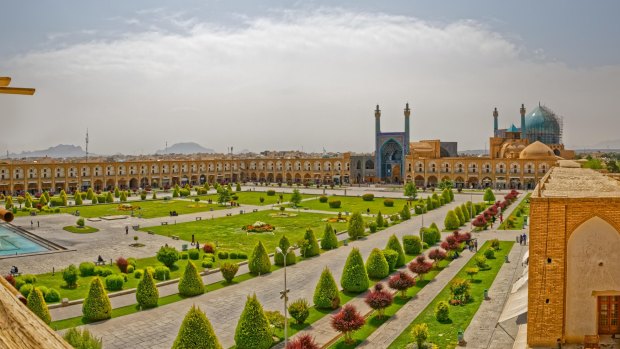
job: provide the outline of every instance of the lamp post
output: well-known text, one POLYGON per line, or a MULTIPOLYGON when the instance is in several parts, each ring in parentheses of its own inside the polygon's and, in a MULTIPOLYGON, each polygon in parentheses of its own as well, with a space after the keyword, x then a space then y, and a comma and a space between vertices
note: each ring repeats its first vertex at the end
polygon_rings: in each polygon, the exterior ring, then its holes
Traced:
POLYGON ((281 294, 280 298, 284 300, 284 346, 286 347, 288 343, 288 335, 287 331, 288 325, 288 312, 287 307, 288 295, 289 289, 287 289, 287 284, 286 263, 286 259, 287 255, 291 252, 293 248, 289 247, 285 252, 278 246, 275 251, 283 256, 284 274, 284 290, 279 293, 281 294))

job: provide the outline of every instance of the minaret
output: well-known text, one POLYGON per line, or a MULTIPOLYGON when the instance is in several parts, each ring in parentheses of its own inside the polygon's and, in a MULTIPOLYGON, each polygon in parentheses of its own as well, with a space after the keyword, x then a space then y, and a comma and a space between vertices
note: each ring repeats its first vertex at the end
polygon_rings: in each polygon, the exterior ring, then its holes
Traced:
POLYGON ((408 155, 409 153, 410 133, 410 110, 409 105, 410 104, 406 103, 406 108, 404 109, 405 123, 405 141, 403 147, 404 145, 404 155, 408 155))
POLYGON ((526 108, 525 110, 524 104, 522 104, 520 109, 521 121, 521 139, 526 139, 526 131, 525 118, 526 108))
POLYGON ((379 105, 376 106, 375 115, 375 127, 376 135, 379 135, 381 131, 380 128, 380 122, 381 112, 379 108, 379 105))
POLYGON ((380 156, 380 143, 379 145, 381 131, 380 128, 380 122, 381 112, 377 104, 375 112, 375 177, 381 177, 381 170, 380 165, 381 161, 380 156))
POLYGON ((494 137, 498 137, 498 111, 496 107, 495 107, 493 112, 494 124, 494 137))

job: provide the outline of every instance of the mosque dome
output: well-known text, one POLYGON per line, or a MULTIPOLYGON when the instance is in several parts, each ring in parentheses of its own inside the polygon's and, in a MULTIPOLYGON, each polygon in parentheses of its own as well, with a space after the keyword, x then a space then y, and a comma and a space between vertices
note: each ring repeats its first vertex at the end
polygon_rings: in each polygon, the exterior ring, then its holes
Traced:
POLYGON ((561 144, 561 119, 551 110, 547 106, 539 106, 526 115, 525 119, 526 133, 526 138, 532 143, 539 141, 546 144, 561 144))
POLYGON ((520 159, 529 160, 553 160, 557 159, 557 158, 551 149, 546 145, 539 141, 535 141, 535 142, 529 145, 522 150, 519 156, 520 159))

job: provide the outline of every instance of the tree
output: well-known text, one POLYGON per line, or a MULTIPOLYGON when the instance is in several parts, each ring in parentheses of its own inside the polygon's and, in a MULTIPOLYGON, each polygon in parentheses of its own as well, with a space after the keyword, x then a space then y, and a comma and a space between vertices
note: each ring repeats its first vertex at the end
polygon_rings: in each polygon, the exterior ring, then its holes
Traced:
POLYGON ((308 334, 300 334, 302 335, 295 336, 295 338, 288 343, 285 349, 318 349, 320 348, 315 342, 313 337, 308 334))
POLYGON ((136 300, 139 305, 143 308, 149 308, 156 307, 158 304, 159 293, 154 281, 151 271, 148 269, 146 269, 142 278, 138 284, 136 292, 136 300))
POLYGON ((214 331, 210 322, 203 311, 194 305, 192 306, 186 315, 181 325, 180 329, 172 347, 172 349, 221 349, 222 347, 214 331))
POLYGON ((289 314, 296 320, 297 324, 303 324, 309 315, 309 309, 310 307, 307 300, 303 298, 301 298, 294 301, 289 305, 288 310, 289 314))
MULTIPOLYGON (((284 234, 279 242, 279 246, 282 251, 285 252, 289 250, 290 245, 289 241, 284 234)), ((288 266, 292 265, 296 263, 296 257, 295 252, 292 250, 287 253, 286 258, 286 265, 288 266)), ((280 266, 284 265, 284 256, 280 253, 276 252, 274 255, 274 264, 280 266)))
POLYGON ((408 265, 409 270, 414 273, 418 275, 418 276, 421 281, 424 277, 424 275, 430 271, 432 267, 432 263, 426 261, 426 257, 424 255, 420 255, 413 261, 408 265))
POLYGON ((260 240, 256 245, 250 257, 248 265, 251 274, 258 275, 268 273, 271 271, 271 262, 264 246, 260 240))
POLYGON ((49 312, 48 308, 43 295, 41 291, 38 287, 35 287, 29 294, 27 298, 27 307, 36 315, 48 325, 51 323, 51 316, 49 312))
POLYGON ((204 283, 192 261, 188 261, 184 272, 180 279, 178 286, 179 294, 183 296, 187 296, 189 297, 199 295, 204 293, 204 283))
POLYGON ((111 304, 103 285, 99 277, 94 277, 91 282, 88 293, 83 303, 82 311, 84 318, 88 321, 98 321, 111 318, 111 304))
POLYGON ((444 222, 445 229, 450 230, 454 230, 459 228, 460 226, 460 221, 459 219, 453 210, 450 210, 446 215, 444 222))
POLYGON ((494 202, 496 199, 493 193, 491 188, 487 188, 485 191, 483 198, 483 200, 490 204, 494 202))
POLYGON ((328 222, 325 226, 324 234, 322 239, 320 243, 322 249, 325 250, 329 250, 334 249, 338 247, 338 242, 337 237, 333 228, 328 222))
POLYGON ((108 191, 106 195, 105 202, 108 203, 113 203, 114 201, 114 199, 112 193, 108 191))
POLYGON ((312 229, 308 228, 303 238, 306 242, 303 247, 301 253, 305 258, 314 256, 319 255, 320 251, 319 245, 317 240, 312 229))
POLYGON ((114 190, 114 197, 116 198, 120 198, 120 191, 118 187, 115 187, 114 190))
POLYGON ((414 183, 413 182, 409 182, 405 185, 404 190, 404 196, 406 196, 410 202, 416 199, 417 197, 417 189, 414 183))
POLYGON ((239 269, 239 265, 235 263, 225 262, 220 265, 220 270, 223 277, 226 281, 227 283, 231 283, 239 269))
POLYGON ((401 298, 405 298, 407 290, 415 285, 415 279, 406 273, 401 271, 396 274, 390 277, 388 284, 390 288, 397 290, 401 293, 401 298))
POLYGON ((172 268, 176 262, 179 258, 179 253, 174 247, 168 246, 162 246, 157 253, 157 260, 162 263, 169 268, 172 268))
POLYGON ((409 209, 408 205, 404 205, 404 206, 400 213, 401 220, 407 220, 411 218, 411 213, 409 209))
POLYGON ((391 292, 385 290, 382 283, 377 283, 371 291, 366 295, 365 302, 373 309, 377 311, 379 317, 381 318, 384 316, 384 312, 385 308, 389 307, 393 302, 393 296, 391 292))
POLYGON ((395 267, 400 267, 405 265, 405 255, 402 246, 399 241, 397 237, 393 234, 389 239, 385 249, 389 249, 393 250, 399 254, 399 258, 397 260, 395 267))
POLYGON ((326 266, 321 275, 314 292, 313 299, 314 306, 318 309, 334 309, 338 308, 340 304, 340 300, 339 291, 335 281, 329 269, 326 266))
POLYGON ((230 201, 231 201, 231 195, 227 188, 220 187, 222 188, 218 188, 217 192, 218 196, 218 202, 221 206, 222 205, 230 201))
POLYGON ((437 265, 439 261, 444 260, 446 257, 446 252, 442 251, 444 250, 438 249, 437 248, 430 251, 428 257, 429 255, 429 259, 433 260, 433 264, 437 265))
POLYGON ((385 226, 385 222, 382 214, 381 211, 378 211, 376 221, 377 227, 380 227, 378 228, 385 226))
POLYGON ((423 345, 427 339, 428 339, 429 335, 428 327, 426 323, 421 323, 423 324, 418 324, 414 325, 411 331, 411 334, 419 349, 423 348, 423 345))
POLYGON ((358 239, 364 236, 365 230, 363 218, 359 212, 354 212, 351 216, 348 225, 348 234, 351 239, 354 240, 358 239))
POLYGON ((252 297, 248 296, 243 312, 237 325, 234 337, 237 349, 266 349, 271 347, 273 343, 269 322, 264 313, 262 306, 254 294, 252 297))
POLYGON ((353 248, 347 258, 342 274, 340 283, 344 291, 359 293, 366 291, 369 288, 370 282, 364 263, 362 256, 358 248, 353 248))
POLYGON ((75 204, 76 205, 82 205, 83 203, 82 197, 80 192, 78 191, 74 194, 75 204))
POLYGON ((374 248, 371 252, 366 262, 366 269, 369 277, 373 279, 383 279, 388 275, 390 270, 389 265, 385 257, 380 249, 374 248))
POLYGON ((447 179, 445 179, 441 181, 438 186, 438 189, 442 190, 446 189, 450 189, 450 190, 454 187, 454 183, 451 181, 447 179))
POLYGON ((63 270, 63 274, 62 276, 64 281, 65 281, 68 288, 73 288, 77 287, 78 274, 78 270, 76 266, 72 264, 71 265, 63 270))
POLYGON ((345 343, 350 344, 353 342, 352 337, 352 333, 357 330, 361 328, 365 324, 365 320, 363 316, 358 312, 354 306, 350 304, 346 304, 340 312, 332 316, 331 321, 332 328, 339 332, 343 333, 345 343))
POLYGON ((299 190, 298 189, 294 189, 292 195, 290 199, 290 201, 293 205, 293 207, 295 207, 301 203, 302 199, 302 195, 301 195, 299 190))
POLYGON ((454 210, 454 212, 459 222, 459 226, 464 225, 466 221, 463 213, 460 206, 456 206, 456 207, 454 210))

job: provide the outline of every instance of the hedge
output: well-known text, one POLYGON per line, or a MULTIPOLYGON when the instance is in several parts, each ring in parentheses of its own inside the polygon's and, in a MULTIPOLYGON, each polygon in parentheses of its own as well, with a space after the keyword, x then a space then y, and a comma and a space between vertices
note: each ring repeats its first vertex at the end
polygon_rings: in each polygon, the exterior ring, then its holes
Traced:
POLYGON ((363 194, 362 197, 363 201, 373 201, 374 199, 374 194, 368 193, 367 194, 363 194))
POLYGON ((330 200, 329 203, 328 202, 330 208, 340 208, 341 206, 341 201, 339 200, 330 200))
POLYGON ((418 236, 410 235, 406 235, 402 237, 403 241, 403 244, 404 252, 408 255, 416 256, 420 254, 422 250, 422 244, 421 240, 418 236))

